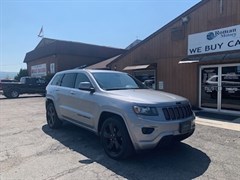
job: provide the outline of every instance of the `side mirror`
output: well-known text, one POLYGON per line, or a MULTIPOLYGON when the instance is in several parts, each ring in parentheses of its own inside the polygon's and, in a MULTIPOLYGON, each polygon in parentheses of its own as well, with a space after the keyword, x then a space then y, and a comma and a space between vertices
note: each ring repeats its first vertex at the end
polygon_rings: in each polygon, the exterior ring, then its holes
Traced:
POLYGON ((90 82, 81 82, 79 85, 79 89, 81 90, 90 91, 92 94, 95 90, 92 86, 90 82))

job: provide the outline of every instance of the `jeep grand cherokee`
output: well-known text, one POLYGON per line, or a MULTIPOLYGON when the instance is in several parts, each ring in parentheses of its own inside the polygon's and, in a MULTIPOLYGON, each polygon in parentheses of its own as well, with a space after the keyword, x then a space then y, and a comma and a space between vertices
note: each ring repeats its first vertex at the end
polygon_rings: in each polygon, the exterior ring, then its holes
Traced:
POLYGON ((180 141, 187 138, 193 134, 195 127, 195 117, 188 100, 182 97, 164 92, 149 89, 139 81, 134 78, 129 74, 115 71, 98 70, 75 69, 60 72, 55 75, 46 88, 46 114, 47 122, 50 128, 59 128, 64 120, 85 128, 96 133, 100 136, 101 142, 106 153, 110 157, 114 159, 122 159, 128 157, 136 150, 155 148, 164 137, 172 137, 175 141, 180 141))

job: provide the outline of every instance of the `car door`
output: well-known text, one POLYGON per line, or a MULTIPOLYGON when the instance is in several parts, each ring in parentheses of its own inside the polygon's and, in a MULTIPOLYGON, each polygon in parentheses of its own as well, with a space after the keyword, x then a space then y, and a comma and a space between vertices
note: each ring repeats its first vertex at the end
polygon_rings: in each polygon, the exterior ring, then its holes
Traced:
POLYGON ((34 88, 35 93, 45 93, 46 85, 46 80, 41 78, 36 78, 36 82, 34 84, 35 87, 34 88))
POLYGON ((31 93, 45 93, 45 89, 46 85, 45 85, 46 83, 44 79, 38 78, 28 78, 27 81, 28 91, 26 92, 31 93))
POLYGON ((20 82, 22 83, 20 85, 21 93, 34 93, 34 90, 33 85, 34 81, 33 78, 25 77, 23 78, 22 78, 20 82))
POLYGON ((86 90, 82 90, 78 89, 80 83, 83 82, 90 82, 91 84, 90 80, 86 74, 82 72, 83 73, 78 73, 76 78, 75 87, 71 92, 71 109, 74 109, 74 120, 81 125, 91 129, 95 128, 94 127, 94 123, 98 113, 99 109, 97 104, 96 101, 97 96, 96 93, 90 93, 92 92, 86 90))
POLYGON ((60 88, 57 88, 56 91, 58 99, 58 107, 62 118, 66 119, 67 120, 74 120, 74 108, 72 105, 73 98, 73 94, 72 90, 74 89, 76 76, 78 74, 74 73, 67 73, 63 75, 61 82, 60 88))

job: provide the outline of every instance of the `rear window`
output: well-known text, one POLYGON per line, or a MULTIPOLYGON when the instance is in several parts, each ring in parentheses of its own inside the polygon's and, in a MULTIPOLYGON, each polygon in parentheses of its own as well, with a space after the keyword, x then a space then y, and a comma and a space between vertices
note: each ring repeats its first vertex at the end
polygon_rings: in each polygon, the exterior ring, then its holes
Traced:
POLYGON ((58 74, 60 75, 56 75, 51 83, 51 85, 53 85, 60 86, 63 75, 64 74, 58 74))

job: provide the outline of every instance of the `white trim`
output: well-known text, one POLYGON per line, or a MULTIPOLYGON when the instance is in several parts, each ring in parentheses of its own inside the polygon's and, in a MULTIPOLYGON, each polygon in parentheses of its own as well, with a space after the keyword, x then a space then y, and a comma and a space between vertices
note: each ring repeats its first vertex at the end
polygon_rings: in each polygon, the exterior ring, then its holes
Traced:
MULTIPOLYGON (((210 108, 205 108, 201 106, 201 85, 202 69, 205 68, 209 68, 214 67, 218 68, 218 75, 221 75, 222 73, 222 69, 223 67, 240 66, 240 63, 234 63, 230 64, 223 64, 209 65, 205 65, 199 66, 199 108, 200 108, 204 110, 215 112, 220 112, 234 114, 240 114, 238 111, 227 110, 223 109, 222 109, 221 105, 222 106, 221 102, 222 100, 221 96, 222 90, 220 91, 218 91, 217 108, 218 109, 210 108)), ((218 87, 222 86, 221 85, 221 78, 217 78, 219 79, 218 83, 218 87)))

